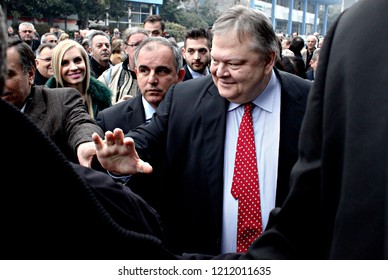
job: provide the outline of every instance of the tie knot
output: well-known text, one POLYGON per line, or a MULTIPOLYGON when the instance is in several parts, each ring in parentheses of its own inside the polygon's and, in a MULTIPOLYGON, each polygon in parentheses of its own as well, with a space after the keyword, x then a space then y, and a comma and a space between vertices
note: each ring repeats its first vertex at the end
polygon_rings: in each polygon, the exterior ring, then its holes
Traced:
POLYGON ((251 102, 249 102, 245 104, 244 107, 244 112, 246 113, 250 113, 253 109, 254 104, 251 102))

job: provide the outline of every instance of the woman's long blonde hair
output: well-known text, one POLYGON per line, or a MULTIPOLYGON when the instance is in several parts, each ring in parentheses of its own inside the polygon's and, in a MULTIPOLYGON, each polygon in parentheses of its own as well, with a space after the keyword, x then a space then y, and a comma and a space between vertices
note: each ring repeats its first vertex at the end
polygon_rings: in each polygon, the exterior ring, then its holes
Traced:
POLYGON ((89 88, 90 80, 90 66, 89 57, 86 51, 82 45, 75 41, 70 39, 71 40, 65 40, 58 43, 53 50, 52 57, 52 65, 53 71, 56 81, 56 87, 64 87, 64 81, 61 75, 62 61, 64 56, 66 52, 72 48, 77 48, 80 52, 85 64, 86 75, 83 81, 82 91, 81 93, 83 100, 88 106, 88 110, 89 114, 93 115, 92 110, 91 98, 87 92, 89 88))

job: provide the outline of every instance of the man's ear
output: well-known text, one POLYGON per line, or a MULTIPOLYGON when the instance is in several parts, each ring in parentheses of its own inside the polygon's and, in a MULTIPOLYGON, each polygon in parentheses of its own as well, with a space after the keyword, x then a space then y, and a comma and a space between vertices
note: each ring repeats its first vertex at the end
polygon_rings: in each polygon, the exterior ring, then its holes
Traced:
POLYGON ((35 72, 35 68, 33 66, 28 72, 28 80, 30 85, 33 85, 34 83, 35 72))
POLYGON ((181 68, 178 73, 178 79, 180 83, 183 79, 185 75, 185 71, 184 68, 181 68))

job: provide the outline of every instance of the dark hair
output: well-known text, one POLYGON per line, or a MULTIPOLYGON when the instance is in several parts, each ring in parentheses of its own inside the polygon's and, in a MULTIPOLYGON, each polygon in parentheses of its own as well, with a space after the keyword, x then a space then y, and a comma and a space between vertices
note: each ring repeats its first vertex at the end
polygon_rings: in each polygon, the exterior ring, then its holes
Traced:
POLYGON ((29 46, 29 45, 19 39, 9 38, 8 41, 8 47, 6 48, 15 48, 18 53, 20 57, 20 64, 23 68, 23 73, 28 73, 30 70, 35 69, 35 56, 32 50, 29 46))
POLYGON ((301 52, 301 51, 305 45, 303 38, 299 37, 294 37, 291 42, 289 49, 295 53, 296 52, 301 52))
POLYGON ((211 43, 212 37, 210 32, 203 28, 194 28, 187 31, 184 36, 184 47, 186 47, 186 43, 187 39, 193 39, 197 40, 198 39, 203 38, 207 39, 208 43, 208 47, 210 50, 211 46, 211 43))
POLYGON ((161 24, 161 28, 164 33, 165 27, 165 23, 163 19, 160 15, 150 15, 144 20, 143 25, 148 22, 152 23, 156 22, 160 22, 161 24))

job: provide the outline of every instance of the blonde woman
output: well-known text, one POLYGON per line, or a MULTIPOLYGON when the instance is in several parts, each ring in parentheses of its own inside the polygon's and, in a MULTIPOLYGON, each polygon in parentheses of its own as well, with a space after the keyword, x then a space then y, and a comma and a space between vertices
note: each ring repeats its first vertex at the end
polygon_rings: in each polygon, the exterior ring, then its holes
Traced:
POLYGON ((69 36, 67 33, 61 33, 61 34, 58 40, 60 42, 71 38, 69 36))
POLYGON ((90 75, 90 67, 88 55, 82 45, 73 40, 66 40, 61 42, 54 48, 52 56, 52 65, 54 76, 49 79, 45 85, 51 88, 66 87, 76 88, 81 94, 85 105, 90 115, 94 118, 99 111, 111 106, 111 92, 109 88, 90 75))

